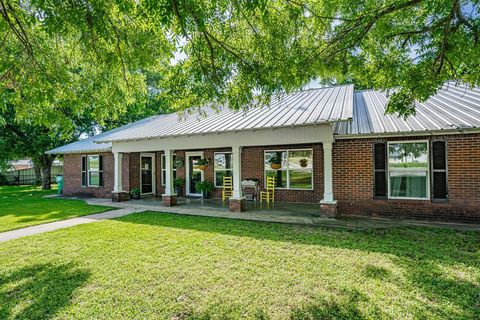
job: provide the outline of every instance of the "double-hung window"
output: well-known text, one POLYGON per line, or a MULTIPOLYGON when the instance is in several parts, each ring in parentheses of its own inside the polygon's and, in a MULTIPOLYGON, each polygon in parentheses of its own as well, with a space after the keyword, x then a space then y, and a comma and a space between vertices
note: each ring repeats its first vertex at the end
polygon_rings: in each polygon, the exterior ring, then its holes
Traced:
POLYGON ((276 188, 311 190, 313 189, 313 149, 300 149, 298 150, 280 150, 266 151, 264 155, 264 165, 265 177, 272 176, 276 178, 276 188))
POLYGON ((388 192, 389 198, 422 199, 429 199, 430 195, 429 186, 429 145, 428 141, 411 141, 406 142, 388 142, 388 192))
MULTIPOLYGON (((161 156, 161 170, 162 178, 161 180, 162 186, 165 186, 166 180, 166 167, 165 156, 163 153, 161 156)), ((174 153, 173 158, 173 179, 176 179, 176 156, 174 153)))
POLYGON ((223 176, 231 177, 233 175, 233 171, 232 152, 219 152, 214 154, 214 171, 215 183, 215 187, 223 187, 223 176))
POLYGON ((88 186, 98 187, 102 185, 103 179, 102 157, 98 155, 88 155, 86 158, 86 162, 88 182, 88 186))

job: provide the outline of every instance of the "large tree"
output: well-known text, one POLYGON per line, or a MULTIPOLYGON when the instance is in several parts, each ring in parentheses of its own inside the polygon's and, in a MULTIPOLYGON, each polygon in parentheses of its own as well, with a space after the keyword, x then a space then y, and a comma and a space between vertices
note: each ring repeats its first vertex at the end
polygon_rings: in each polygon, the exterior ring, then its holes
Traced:
POLYGON ((339 83, 355 81, 363 86, 385 89, 394 88, 389 103, 389 111, 407 115, 413 112, 413 99, 423 100, 432 94, 449 78, 478 85, 480 77, 479 24, 479 0, 275 0, 165 0, 161 1, 143 0, 0 0, 2 44, 0 48, 0 85, 15 87, 16 99, 21 101, 19 115, 41 111, 42 120, 62 115, 56 111, 62 108, 74 108, 81 113, 85 100, 94 104, 97 119, 115 118, 119 111, 145 93, 147 86, 140 71, 153 70, 162 72, 161 93, 173 107, 181 110, 210 103, 225 104, 232 108, 242 108, 254 102, 265 103, 274 93, 297 89, 313 78, 339 83), (175 64, 168 63, 174 53, 181 51, 186 57, 175 64), (74 103, 66 106, 56 103, 58 99, 74 103))

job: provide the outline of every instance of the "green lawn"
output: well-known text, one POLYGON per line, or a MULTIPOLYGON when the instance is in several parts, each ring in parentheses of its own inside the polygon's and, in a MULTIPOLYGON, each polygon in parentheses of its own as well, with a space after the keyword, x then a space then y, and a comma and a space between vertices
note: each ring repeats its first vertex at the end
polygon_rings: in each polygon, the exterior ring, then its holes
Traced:
POLYGON ((91 206, 79 200, 70 200, 50 198, 44 198, 45 195, 54 194, 56 190, 43 191, 39 187, 27 186, 16 186, 12 187, 0 187, 0 232, 50 222, 67 219, 68 218, 91 214, 110 210, 110 208, 102 206, 91 206))
POLYGON ((0 319, 126 319, 325 319, 480 319, 480 233, 423 228, 399 228, 359 231, 164 214, 150 212, 134 214, 122 218, 73 227, 0 244, 0 319))

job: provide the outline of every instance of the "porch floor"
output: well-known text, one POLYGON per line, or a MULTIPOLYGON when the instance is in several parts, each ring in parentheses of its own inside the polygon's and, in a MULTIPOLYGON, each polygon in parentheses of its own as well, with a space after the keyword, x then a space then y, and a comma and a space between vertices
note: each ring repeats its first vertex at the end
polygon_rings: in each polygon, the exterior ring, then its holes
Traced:
POLYGON ((246 211, 242 212, 231 212, 228 206, 228 202, 222 203, 221 199, 214 199, 178 198, 178 205, 171 207, 164 207, 160 197, 150 197, 137 200, 133 200, 122 202, 112 202, 111 199, 99 198, 83 198, 88 204, 140 210, 213 217, 272 222, 314 225, 359 229, 382 228, 405 226, 418 226, 448 228, 464 230, 469 230, 480 231, 480 225, 470 224, 429 221, 423 221, 407 219, 397 219, 362 217, 342 217, 337 219, 322 217, 320 213, 320 204, 298 203, 276 202, 268 206, 266 203, 261 204, 253 201, 246 201, 246 211))

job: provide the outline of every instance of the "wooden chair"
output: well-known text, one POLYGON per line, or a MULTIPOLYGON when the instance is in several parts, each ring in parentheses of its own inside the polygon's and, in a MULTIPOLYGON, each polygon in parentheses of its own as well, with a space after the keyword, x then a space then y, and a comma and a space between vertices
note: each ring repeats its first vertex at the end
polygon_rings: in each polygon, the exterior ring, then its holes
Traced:
POLYGON ((270 204, 270 200, 273 204, 275 197, 274 198, 275 188, 275 177, 271 176, 269 176, 268 178, 267 176, 266 186, 266 190, 260 192, 260 202, 262 202, 262 200, 266 200, 268 204, 269 202, 270 204))
POLYGON ((224 200, 233 196, 233 182, 232 177, 225 176, 224 175, 223 180, 222 200, 222 201, 226 201, 224 200))

